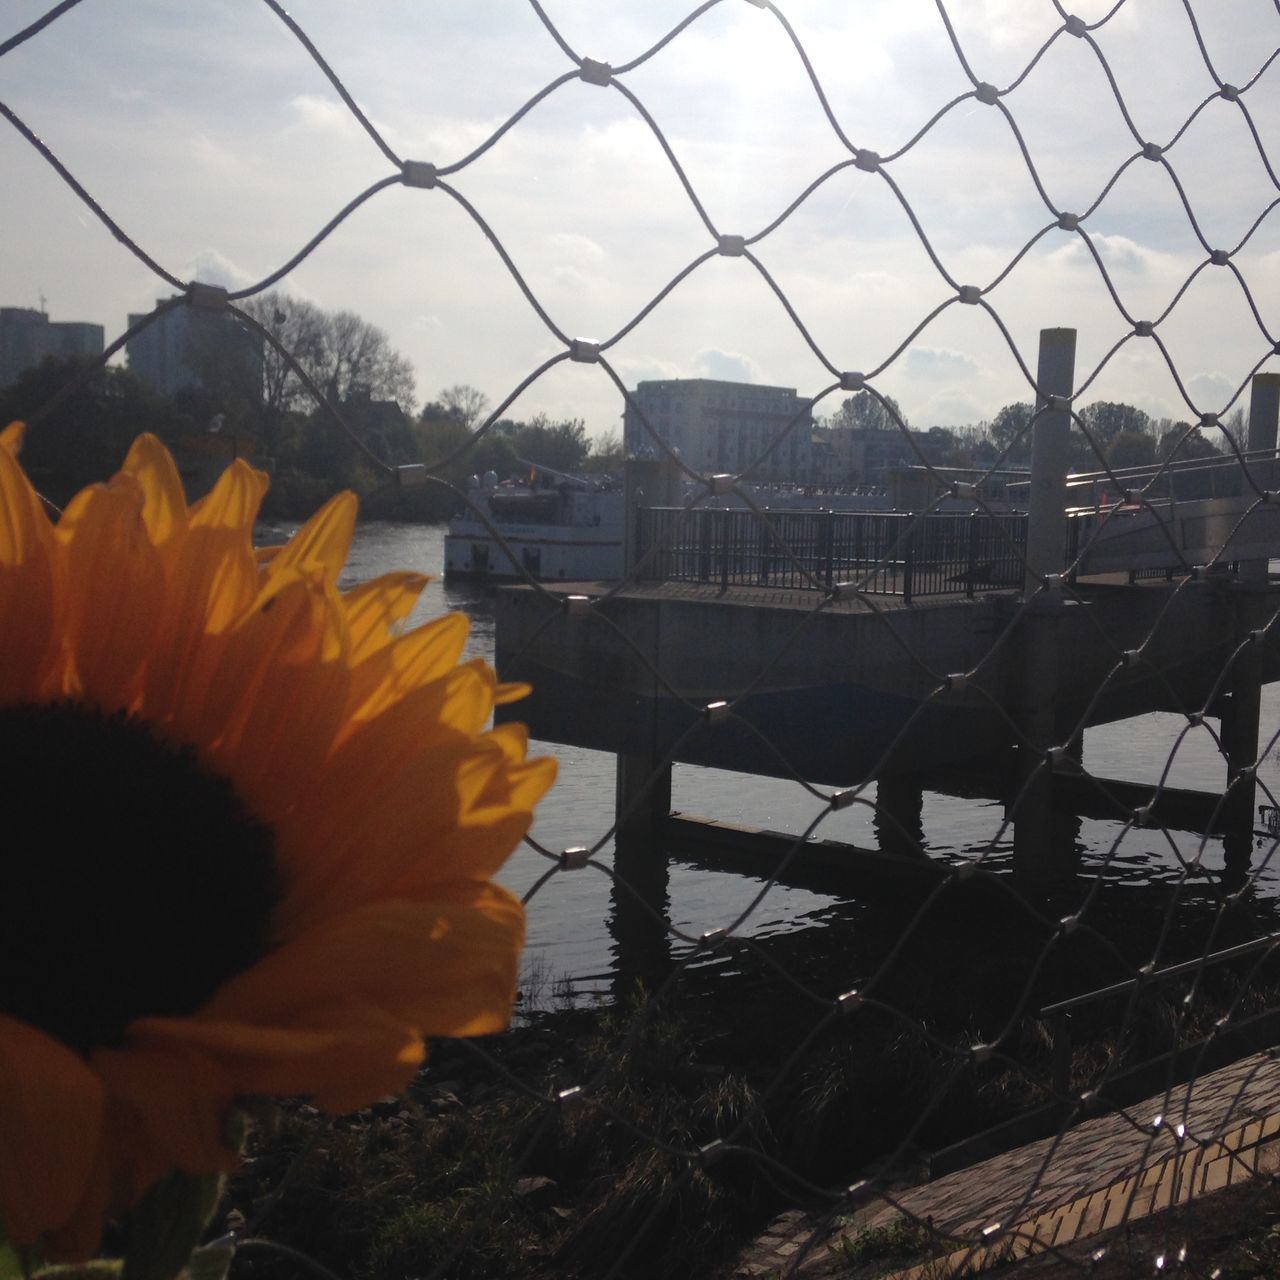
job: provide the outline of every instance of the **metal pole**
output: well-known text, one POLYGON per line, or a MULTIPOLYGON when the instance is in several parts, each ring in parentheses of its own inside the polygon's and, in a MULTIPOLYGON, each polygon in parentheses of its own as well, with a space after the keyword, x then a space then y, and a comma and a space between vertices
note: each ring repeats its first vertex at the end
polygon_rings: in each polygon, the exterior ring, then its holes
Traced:
MULTIPOLYGON (((1260 719, 1260 696, 1264 667, 1262 645, 1247 640, 1251 632, 1266 624, 1268 561, 1265 557, 1242 562, 1239 567, 1240 589, 1234 600, 1236 638, 1246 646, 1237 653, 1230 672, 1230 695, 1221 720, 1222 741, 1228 764, 1228 793, 1226 798, 1224 847, 1227 888, 1232 888, 1246 880, 1252 856, 1256 785, 1253 769, 1257 762, 1260 719)), ((1280 374, 1258 374, 1253 378, 1246 445, 1249 452, 1275 453, 1277 442, 1277 422, 1280 417, 1280 374)), ((1250 464, 1255 482, 1266 490, 1275 484, 1276 463, 1266 460, 1250 464)))
MULTIPOLYGON (((1265 452, 1274 457, 1277 446, 1277 425, 1280 418, 1280 373, 1256 374, 1252 380, 1246 443, 1248 453, 1265 452)), ((1268 459, 1247 464, 1255 484, 1264 491, 1277 489, 1276 463, 1268 459)), ((1242 562, 1240 575, 1251 582, 1266 583, 1268 561, 1263 558, 1242 562)))
POLYGON ((1055 402, 1069 399, 1073 390, 1077 330, 1059 328, 1041 330, 1037 376, 1037 417, 1033 425, 1028 525, 1026 594, 1035 593, 1045 575, 1062 573, 1066 536, 1066 478, 1069 460, 1071 419, 1068 408, 1055 402))

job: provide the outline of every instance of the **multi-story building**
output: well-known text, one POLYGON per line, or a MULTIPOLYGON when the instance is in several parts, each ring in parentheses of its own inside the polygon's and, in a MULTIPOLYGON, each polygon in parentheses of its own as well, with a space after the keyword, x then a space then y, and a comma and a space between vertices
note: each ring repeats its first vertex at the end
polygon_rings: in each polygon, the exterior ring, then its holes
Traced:
POLYGON ((781 441, 750 478, 805 483, 812 480, 812 413, 807 401, 798 395, 796 389, 707 379, 674 379, 640 382, 631 394, 641 413, 628 404, 624 416, 624 448, 630 456, 656 456, 659 450, 639 414, 691 467, 707 473, 741 472, 761 457, 775 441, 781 441))
POLYGON ((0 386, 8 387, 27 369, 39 364, 45 357, 100 356, 104 349, 104 331, 102 325, 80 322, 52 322, 43 310, 15 307, 0 307, 0 386))
MULTIPOLYGON (((163 313, 160 317, 126 342, 128 367, 164 397, 185 389, 233 390, 248 400, 261 399, 263 380, 262 339, 240 325, 232 315, 178 305, 163 313)), ((144 319, 144 314, 129 314, 130 328, 144 319)))

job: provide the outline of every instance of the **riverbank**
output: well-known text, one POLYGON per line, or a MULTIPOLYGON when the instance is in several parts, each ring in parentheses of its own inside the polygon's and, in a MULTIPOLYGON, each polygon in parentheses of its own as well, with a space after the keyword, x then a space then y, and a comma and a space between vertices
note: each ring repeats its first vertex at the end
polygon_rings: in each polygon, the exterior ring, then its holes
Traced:
MULTIPOLYGON (((1035 1011, 1068 992, 1094 989, 1142 963, 1161 927, 1161 914, 1125 915, 1124 928, 1061 934, 1049 919, 1012 915, 1000 889, 969 885, 898 915, 886 909, 860 932, 837 970, 865 973, 862 999, 839 1004, 822 976, 831 974, 829 946, 814 930, 741 945, 725 939, 736 976, 693 970, 668 976, 659 997, 642 992, 591 1008, 557 1008, 554 989, 508 1033, 486 1041, 433 1044, 430 1063, 405 1100, 388 1100, 355 1117, 329 1120, 300 1103, 284 1108, 277 1133, 260 1137, 246 1170, 231 1186, 228 1210, 253 1232, 306 1253, 353 1280, 433 1274, 467 1280, 494 1277, 707 1276, 730 1265, 742 1247, 792 1204, 821 1204, 828 1190, 869 1178, 877 1187, 920 1182, 929 1175, 928 1155, 1052 1101, 1053 1037, 1035 1011), (910 962, 885 963, 905 935, 910 962), (998 1052, 975 1054, 973 1045, 998 1043, 998 1052)), ((1155 994, 1125 1014, 1107 1001, 1091 1007, 1074 1024, 1069 1082, 1076 1096, 1170 1047, 1208 1035, 1224 1014, 1236 1020, 1275 1004, 1280 971, 1236 965, 1203 975, 1195 1007, 1184 1015, 1183 988, 1155 994)), ((1270 924, 1245 906, 1220 924, 1218 945, 1270 924)), ((255 1250, 243 1265, 262 1280, 281 1280, 294 1267, 255 1250)), ((1206 945, 1186 928, 1177 942, 1187 956, 1206 945)))

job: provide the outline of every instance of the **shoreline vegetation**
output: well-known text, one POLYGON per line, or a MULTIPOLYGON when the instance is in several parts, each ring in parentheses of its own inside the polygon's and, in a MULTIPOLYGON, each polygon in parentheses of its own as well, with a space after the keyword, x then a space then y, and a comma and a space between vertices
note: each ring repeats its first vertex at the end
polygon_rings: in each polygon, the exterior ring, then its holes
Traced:
MULTIPOLYGON (((327 1118, 300 1101, 285 1106, 275 1132, 259 1134, 243 1172, 231 1184, 217 1230, 240 1229, 307 1254, 350 1280, 436 1275, 464 1280, 603 1276, 716 1277, 782 1210, 821 1205, 816 1188, 838 1189, 865 1177, 891 1188, 928 1180, 929 1154, 1052 1101, 1053 1031, 1034 1015, 1044 1004, 1130 976, 1157 947, 1164 916, 1154 896, 1142 913, 1094 900, 1095 926, 1061 938, 1049 925, 1011 919, 1006 897, 965 887, 936 899, 923 918, 907 903, 853 929, 809 930, 739 947, 732 978, 680 974, 655 994, 620 980, 614 999, 576 1008, 567 989, 532 975, 515 1027, 492 1040, 432 1043, 427 1065, 404 1099, 387 1099, 355 1117, 327 1118), (874 979, 856 1012, 833 1017, 831 979, 855 971, 874 979), (913 937, 896 964, 882 971, 882 961, 907 928, 913 937), (731 1149, 715 1160, 695 1154, 726 1137, 731 1149), (998 1037, 999 1052, 987 1059, 971 1050, 998 1037)), ((1169 1049, 1208 1036, 1224 1015, 1234 1022, 1275 1006, 1280 965, 1255 960, 1204 971, 1190 1006, 1185 985, 1151 991, 1131 1008, 1117 997, 1081 1009, 1072 1028, 1071 1088, 1076 1095, 1169 1049)), ((1270 903, 1228 907, 1212 939, 1215 949, 1275 927, 1270 903)), ((1204 954, 1215 913, 1206 906, 1195 923, 1188 921, 1162 962, 1204 954)), ((246 1253, 241 1274, 274 1280, 296 1273, 293 1263, 263 1250, 246 1253)))

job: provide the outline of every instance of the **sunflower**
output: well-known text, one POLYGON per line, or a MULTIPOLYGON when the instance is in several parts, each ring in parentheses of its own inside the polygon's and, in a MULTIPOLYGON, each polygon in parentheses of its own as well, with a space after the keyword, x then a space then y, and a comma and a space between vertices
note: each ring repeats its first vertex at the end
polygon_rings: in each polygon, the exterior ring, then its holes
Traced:
POLYGON ((250 535, 268 479, 238 460, 205 498, 188 508, 173 460, 156 438, 140 436, 116 477, 78 493, 54 525, 16 461, 22 426, 0 432, 0 766, 8 834, 0 861, 0 1221, 11 1243, 77 1259, 96 1251, 104 1219, 127 1209, 171 1169, 195 1176, 235 1166, 227 1123, 238 1098, 305 1094, 326 1111, 347 1112, 404 1087, 424 1058, 424 1036, 469 1036, 500 1030, 509 1017, 524 926, 520 903, 490 879, 525 832, 555 773, 552 760, 528 760, 522 726, 487 727, 494 704, 522 695, 480 660, 460 662, 468 620, 452 614, 406 632, 402 626, 427 581, 420 574, 391 574, 341 594, 335 585, 355 526, 355 497, 339 494, 274 555, 255 552, 250 535))

